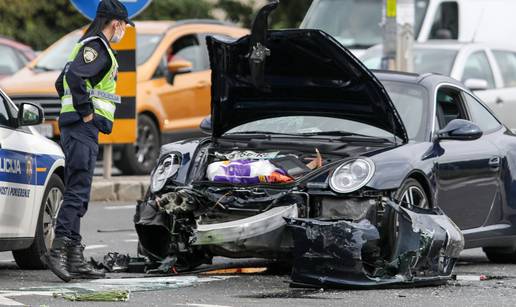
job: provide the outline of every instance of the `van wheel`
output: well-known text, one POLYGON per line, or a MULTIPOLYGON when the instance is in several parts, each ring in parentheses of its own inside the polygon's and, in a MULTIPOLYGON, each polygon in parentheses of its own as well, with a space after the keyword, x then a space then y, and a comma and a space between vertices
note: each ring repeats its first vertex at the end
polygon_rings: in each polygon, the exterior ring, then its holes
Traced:
POLYGON ((52 174, 45 191, 40 208, 38 220, 36 228, 36 234, 33 242, 31 246, 22 250, 16 250, 12 252, 17 265, 22 269, 45 269, 46 265, 39 259, 50 249, 55 236, 55 226, 59 210, 62 203, 64 191, 64 186, 63 182, 59 176, 55 174, 52 174))
POLYGON ((123 146, 121 152, 121 159, 115 161, 115 166, 121 170, 124 175, 148 175, 154 167, 158 158, 161 144, 160 136, 160 132, 156 124, 150 116, 143 114, 138 116, 138 131, 136 144, 128 144, 123 146))

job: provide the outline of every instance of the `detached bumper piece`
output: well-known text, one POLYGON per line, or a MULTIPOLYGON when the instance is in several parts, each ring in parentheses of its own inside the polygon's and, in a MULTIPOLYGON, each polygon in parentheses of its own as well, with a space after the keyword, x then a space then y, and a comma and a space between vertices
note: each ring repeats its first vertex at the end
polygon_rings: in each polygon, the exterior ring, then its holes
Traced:
POLYGON ((387 211, 392 210, 397 214, 398 226, 391 229, 397 229, 396 241, 392 249, 385 246, 380 239, 380 231, 366 219, 356 223, 342 220, 336 221, 323 221, 311 219, 286 219, 293 236, 294 244, 294 263, 291 277, 292 286, 357 289, 407 287, 445 284, 449 280, 457 259, 464 246, 464 239, 458 227, 438 209, 426 210, 416 208, 408 209, 387 201, 387 211))

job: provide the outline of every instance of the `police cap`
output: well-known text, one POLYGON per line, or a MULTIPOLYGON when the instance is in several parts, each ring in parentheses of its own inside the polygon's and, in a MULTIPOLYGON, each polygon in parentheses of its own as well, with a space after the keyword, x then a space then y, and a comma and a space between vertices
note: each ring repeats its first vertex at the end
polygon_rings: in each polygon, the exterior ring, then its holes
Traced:
POLYGON ((126 8, 120 1, 116 0, 101 0, 98 6, 96 14, 97 14, 97 17, 102 17, 114 19, 118 20, 122 20, 134 27, 134 23, 130 20, 129 21, 128 12, 126 8))

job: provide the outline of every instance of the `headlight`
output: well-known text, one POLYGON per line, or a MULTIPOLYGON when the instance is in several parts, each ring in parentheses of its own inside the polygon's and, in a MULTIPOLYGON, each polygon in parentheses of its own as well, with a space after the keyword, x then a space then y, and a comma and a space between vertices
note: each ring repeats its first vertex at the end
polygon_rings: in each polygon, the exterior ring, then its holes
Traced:
POLYGON ((336 193, 349 193, 357 190, 367 184, 372 177, 375 171, 374 164, 370 159, 364 158, 359 158, 348 162, 347 162, 338 167, 333 173, 330 179, 330 186, 336 193))
POLYGON ((180 159, 178 155, 174 154, 169 155, 164 157, 160 161, 154 170, 151 177, 151 192, 155 193, 161 190, 165 185, 168 179, 176 174, 180 166, 180 159))

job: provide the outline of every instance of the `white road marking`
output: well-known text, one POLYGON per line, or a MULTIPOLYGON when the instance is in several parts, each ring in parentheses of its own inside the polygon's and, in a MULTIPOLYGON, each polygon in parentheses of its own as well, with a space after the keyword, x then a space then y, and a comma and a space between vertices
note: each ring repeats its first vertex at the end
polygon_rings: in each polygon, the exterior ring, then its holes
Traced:
POLYGON ((107 245, 89 245, 85 247, 85 251, 86 250, 98 249, 107 247, 107 245))
POLYGON ((120 210, 135 209, 136 206, 134 205, 118 205, 114 206, 109 206, 103 207, 107 210, 120 210))
POLYGON ((188 304, 176 304, 176 306, 184 306, 201 307, 231 307, 233 306, 225 305, 221 305, 203 304, 196 304, 190 303, 188 304))
POLYGON ((11 263, 16 261, 13 259, 9 259, 7 260, 0 260, 0 263, 11 263))
POLYGON ((125 240, 124 241, 124 242, 129 243, 136 243, 140 241, 137 239, 127 239, 125 240))
POLYGON ((25 304, 20 303, 14 300, 4 297, 0 295, 0 305, 3 306, 25 306, 25 304))

